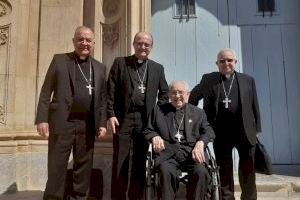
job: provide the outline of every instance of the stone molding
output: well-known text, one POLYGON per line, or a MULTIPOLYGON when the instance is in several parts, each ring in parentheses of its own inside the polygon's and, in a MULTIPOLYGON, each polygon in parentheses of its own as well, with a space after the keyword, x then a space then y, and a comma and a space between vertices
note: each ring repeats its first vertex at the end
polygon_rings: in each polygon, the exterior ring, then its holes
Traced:
POLYGON ((9 2, 5 0, 0 0, 0 17, 4 17, 4 16, 9 14, 11 11, 11 6, 9 2))
POLYGON ((9 34, 8 29, 9 31, 8 27, 3 27, 1 28, 0 29, 0 46, 3 45, 5 45, 7 43, 9 36, 9 34))
POLYGON ((116 43, 117 44, 119 40, 120 31, 120 27, 119 24, 121 16, 121 7, 120 9, 121 4, 120 0, 104 0, 103 3, 101 11, 100 19, 102 27, 102 40, 105 45, 111 49, 113 49, 116 43))
POLYGON ((7 108, 8 88, 9 76, 8 76, 9 53, 10 49, 9 42, 10 34, 9 36, 10 27, 9 25, 7 26, 0 27, 0 56, 2 61, 0 61, 0 65, 3 65, 0 72, 2 85, 0 86, 1 90, 0 95, 0 122, 1 125, 5 125, 6 123, 7 108))
POLYGON ((119 21, 113 24, 104 24, 102 25, 103 29, 103 33, 102 38, 103 36, 103 41, 111 50, 114 46, 118 41, 119 39, 119 29, 120 31, 119 25, 119 21))
MULTIPOLYGON (((38 152, 42 152, 47 153, 48 143, 48 139, 40 136, 38 134, 36 131, 24 131, 16 132, 10 131, 12 132, 0 132, 0 154, 12 154, 20 152, 24 153, 25 152, 31 152, 29 153, 38 152)), ((109 135, 104 136, 106 137, 100 139, 96 139, 95 144, 95 151, 94 151, 96 155, 108 155, 108 156, 112 155, 112 135, 109 134, 109 135)))
POLYGON ((5 121, 5 110, 3 105, 0 105, 0 123, 4 123, 5 121))

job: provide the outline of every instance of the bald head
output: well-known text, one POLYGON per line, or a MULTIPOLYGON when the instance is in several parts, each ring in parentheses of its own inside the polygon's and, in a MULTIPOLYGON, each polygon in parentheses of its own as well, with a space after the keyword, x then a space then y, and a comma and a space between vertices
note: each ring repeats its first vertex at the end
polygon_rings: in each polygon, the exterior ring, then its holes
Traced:
POLYGON ((74 38, 76 38, 79 34, 80 36, 81 32, 86 31, 91 33, 92 37, 93 40, 94 38, 94 34, 91 28, 90 28, 86 26, 78 26, 75 30, 74 34, 74 38))
POLYGON ((235 51, 236 50, 234 50, 230 48, 223 48, 225 49, 221 49, 217 55, 217 60, 219 60, 222 54, 227 53, 225 52, 230 52, 233 56, 236 61, 237 59, 237 55, 235 51))
POLYGON ((144 60, 148 59, 148 55, 149 55, 152 49, 153 43, 153 39, 151 34, 147 32, 138 32, 135 36, 134 38, 133 45, 135 52, 135 56, 140 60, 144 60))
POLYGON ((80 26, 76 28, 74 34, 73 43, 75 51, 75 53, 81 58, 79 59, 84 59, 91 55, 93 52, 95 43, 94 40, 94 34, 92 30, 88 27, 84 26, 80 26))
POLYGON ((236 67, 237 59, 236 53, 233 49, 227 48, 226 48, 220 50, 217 56, 217 60, 216 63, 218 66, 219 72, 224 75, 227 76, 228 76, 234 73, 236 67))

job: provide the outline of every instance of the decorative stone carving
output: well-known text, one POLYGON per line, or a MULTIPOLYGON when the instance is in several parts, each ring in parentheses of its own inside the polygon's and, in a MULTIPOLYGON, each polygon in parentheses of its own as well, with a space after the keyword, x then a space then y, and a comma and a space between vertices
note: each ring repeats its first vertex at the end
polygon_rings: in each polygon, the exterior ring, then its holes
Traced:
POLYGON ((0 46, 6 44, 8 39, 8 28, 1 28, 0 31, 0 46))
POLYGON ((118 14, 119 10, 120 0, 104 0, 103 3, 102 11, 104 16, 104 17, 109 18, 114 16, 118 14))
POLYGON ((4 106, 0 105, 0 123, 3 124, 5 123, 5 113, 4 106))
POLYGON ((0 0, 0 17, 2 17, 9 14, 11 11, 11 7, 10 3, 6 0, 0 0))
POLYGON ((119 22, 117 22, 113 24, 103 24, 103 41, 108 47, 112 49, 113 48, 115 43, 118 41, 119 37, 119 22))
POLYGON ((7 12, 6 9, 6 8, 0 1, 0 17, 4 16, 7 12))

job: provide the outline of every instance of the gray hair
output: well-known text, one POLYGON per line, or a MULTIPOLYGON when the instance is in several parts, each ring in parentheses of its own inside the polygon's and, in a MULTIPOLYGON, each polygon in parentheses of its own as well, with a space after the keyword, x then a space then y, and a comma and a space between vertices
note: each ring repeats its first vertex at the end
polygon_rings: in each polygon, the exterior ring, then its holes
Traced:
POLYGON ((228 51, 232 53, 235 59, 237 60, 237 55, 235 50, 230 48, 224 48, 220 50, 217 55, 217 60, 219 60, 220 55, 223 53, 228 51))
POLYGON ((79 26, 75 29, 74 34, 74 38, 76 38, 78 34, 79 34, 81 30, 88 30, 92 33, 93 37, 94 40, 94 34, 93 30, 89 27, 85 26, 79 26))
POLYGON ((169 91, 173 88, 175 84, 179 83, 183 85, 186 91, 189 92, 189 86, 187 82, 183 80, 176 80, 172 81, 169 85, 169 91))

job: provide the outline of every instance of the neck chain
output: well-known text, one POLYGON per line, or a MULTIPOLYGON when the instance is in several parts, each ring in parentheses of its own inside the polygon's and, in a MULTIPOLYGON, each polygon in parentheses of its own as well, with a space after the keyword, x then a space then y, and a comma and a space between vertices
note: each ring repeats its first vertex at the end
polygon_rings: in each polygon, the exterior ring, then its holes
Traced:
POLYGON ((226 98, 222 101, 225 105, 225 108, 228 108, 228 104, 231 103, 231 99, 230 101, 229 97, 232 87, 235 76, 235 73, 234 73, 232 78, 228 92, 228 93, 226 92, 223 80, 222 78, 222 84, 225 97, 226 98))
POLYGON ((89 95, 92 95, 92 89, 95 87, 92 87, 92 73, 91 60, 89 60, 89 79, 87 79, 87 78, 83 72, 79 64, 79 63, 75 57, 75 60, 80 71, 83 77, 87 83, 88 85, 86 87, 89 91, 89 95))
MULTIPOLYGON (((181 119, 176 132, 175 137, 180 143, 182 138, 183 139, 184 136, 181 134, 180 135, 180 131, 179 131, 183 121, 185 115, 184 113, 181 119)), ((174 122, 174 124, 176 130, 176 126, 174 122)))
POLYGON ((141 77, 136 66, 136 62, 135 65, 136 73, 137 73, 140 84, 138 87, 140 89, 141 93, 145 93, 145 90, 146 88, 144 84, 144 81, 146 73, 147 73, 148 61, 146 61, 146 62, 145 66, 146 65, 144 73, 142 79, 141 77))

